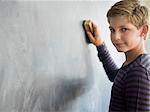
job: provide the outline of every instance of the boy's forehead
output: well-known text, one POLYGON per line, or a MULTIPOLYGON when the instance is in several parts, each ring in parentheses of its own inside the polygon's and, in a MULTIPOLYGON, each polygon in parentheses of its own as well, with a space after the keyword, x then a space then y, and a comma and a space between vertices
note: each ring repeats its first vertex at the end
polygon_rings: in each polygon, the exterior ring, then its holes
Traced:
POLYGON ((129 23, 129 20, 127 16, 113 16, 115 17, 110 17, 109 20, 111 22, 122 22, 129 23))
POLYGON ((110 17, 109 19, 109 23, 111 27, 120 26, 122 26, 130 23, 127 17, 125 16, 117 16, 113 17, 110 17))

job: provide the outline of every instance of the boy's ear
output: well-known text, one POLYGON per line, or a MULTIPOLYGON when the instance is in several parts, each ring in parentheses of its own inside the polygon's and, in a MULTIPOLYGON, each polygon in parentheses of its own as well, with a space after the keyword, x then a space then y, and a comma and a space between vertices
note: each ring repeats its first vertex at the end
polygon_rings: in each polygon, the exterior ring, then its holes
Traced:
POLYGON ((145 24, 145 26, 144 24, 141 32, 141 35, 139 35, 145 39, 143 40, 146 40, 147 34, 149 30, 149 28, 147 24, 145 24))

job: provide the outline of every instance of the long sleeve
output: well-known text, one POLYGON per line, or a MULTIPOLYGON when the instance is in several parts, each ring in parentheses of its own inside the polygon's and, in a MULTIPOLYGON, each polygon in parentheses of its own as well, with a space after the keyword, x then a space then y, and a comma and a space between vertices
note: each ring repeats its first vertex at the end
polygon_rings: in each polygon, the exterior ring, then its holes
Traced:
POLYGON ((129 72, 128 73, 127 77, 125 79, 125 93, 126 105, 127 111, 142 112, 150 112, 150 79, 148 79, 149 75, 150 75, 148 71, 143 67, 141 66, 137 66, 139 67, 135 67, 129 72))
POLYGON ((103 66, 107 75, 109 79, 109 80, 113 82, 118 70, 118 67, 117 66, 110 55, 108 50, 104 42, 103 44, 97 47, 98 55, 99 59, 103 64, 103 66))

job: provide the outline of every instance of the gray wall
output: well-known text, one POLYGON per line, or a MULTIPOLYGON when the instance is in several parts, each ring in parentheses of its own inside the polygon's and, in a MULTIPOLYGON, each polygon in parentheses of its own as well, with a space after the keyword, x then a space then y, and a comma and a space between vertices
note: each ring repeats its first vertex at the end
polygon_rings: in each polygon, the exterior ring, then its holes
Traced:
POLYGON ((1 1, 0 4, 0 112, 107 112, 110 98, 111 84, 108 80, 102 66, 97 57, 97 52, 94 46, 86 43, 82 26, 82 21, 89 18, 97 22, 97 23, 101 28, 102 35, 113 57, 117 56, 116 62, 120 65, 122 58, 121 54, 116 54, 116 50, 112 46, 109 39, 108 24, 105 16, 108 9, 114 2, 110 1, 90 1, 86 2, 76 1, 56 1, 58 2, 50 1, 18 1, 8 2, 1 1))

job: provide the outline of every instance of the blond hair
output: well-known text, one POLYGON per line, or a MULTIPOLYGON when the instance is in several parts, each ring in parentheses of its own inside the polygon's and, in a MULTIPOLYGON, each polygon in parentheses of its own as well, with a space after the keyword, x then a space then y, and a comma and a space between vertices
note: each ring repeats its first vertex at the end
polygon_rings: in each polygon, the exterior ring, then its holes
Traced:
POLYGON ((138 28, 140 28, 142 25, 147 24, 148 24, 148 8, 144 6, 142 6, 138 0, 123 0, 121 1, 120 1, 116 3, 108 10, 107 14, 108 22, 110 22, 110 18, 112 17, 119 16, 126 16, 128 18, 129 22, 130 22, 138 28))

